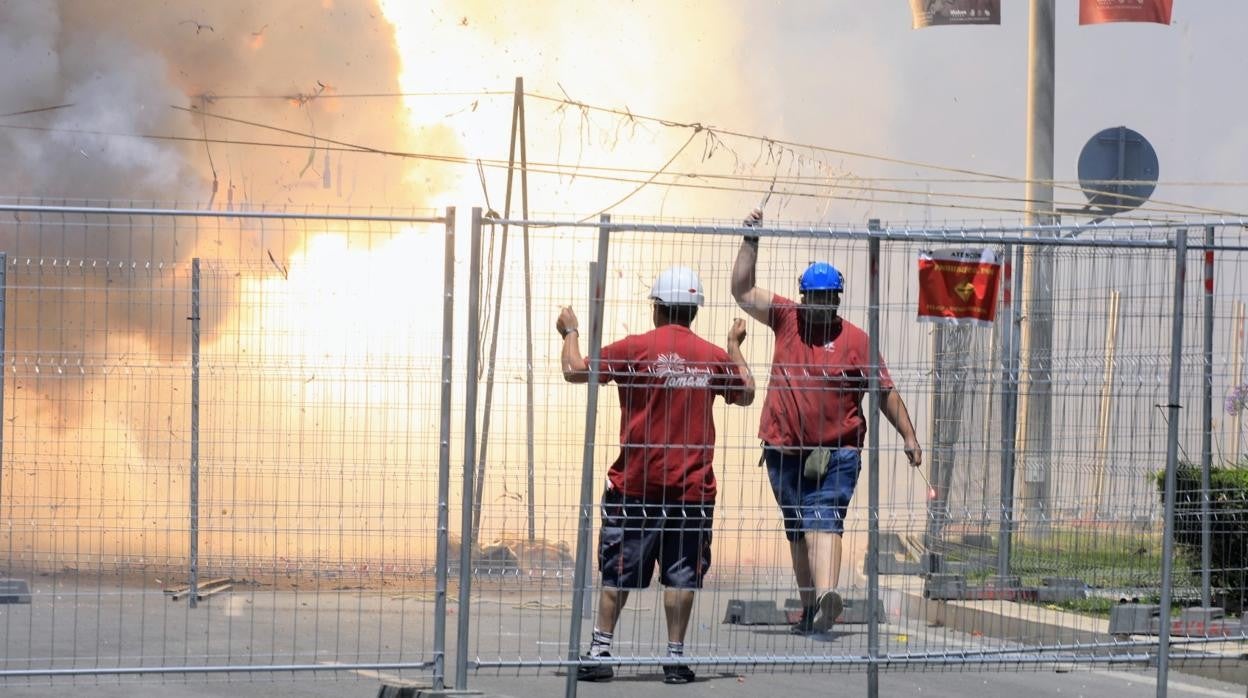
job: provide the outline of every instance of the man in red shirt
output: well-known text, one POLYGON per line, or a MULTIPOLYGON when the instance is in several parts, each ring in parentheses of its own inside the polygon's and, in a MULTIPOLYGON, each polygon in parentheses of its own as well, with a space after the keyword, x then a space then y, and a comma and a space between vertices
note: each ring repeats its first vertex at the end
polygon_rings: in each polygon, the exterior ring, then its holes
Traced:
MULTIPOLYGON (((608 658, 616 622, 631 589, 647 588, 658 563, 667 625, 669 656, 681 657, 695 591, 700 588, 709 565, 716 483, 712 466, 716 440, 711 408, 717 395, 730 404, 750 405, 754 396, 754 380, 739 347, 746 334, 744 320, 736 318, 728 335, 726 351, 698 337, 689 328, 704 299, 701 282, 692 270, 675 266, 659 274, 652 288, 654 331, 630 336, 602 348, 599 380, 617 383, 621 410, 621 452, 608 471, 608 481, 602 498, 599 551, 602 591, 589 654, 590 658, 608 658)), ((571 308, 564 307, 556 324, 563 338, 562 369, 566 381, 588 383, 590 366, 579 351, 577 318, 571 308)), ((610 664, 580 666, 578 680, 608 681, 614 673, 610 664)), ((665 683, 688 683, 696 677, 686 664, 664 665, 665 683)))
MULTIPOLYGON (((783 517, 794 570, 804 608, 801 619, 791 629, 796 633, 827 632, 841 612, 844 604, 836 590, 839 580, 845 515, 857 483, 866 428, 861 402, 867 390, 871 364, 867 333, 837 315, 845 280, 839 271, 825 262, 813 262, 799 278, 800 304, 754 285, 759 237, 747 235, 739 250, 732 274, 732 292, 741 309, 770 327, 775 335, 774 354, 759 432, 772 490, 783 517)), ((880 409, 902 438, 910 465, 919 467, 922 455, 909 414, 880 356, 879 361, 880 409)), ((756 208, 746 220, 746 226, 759 226, 763 214, 756 208)))

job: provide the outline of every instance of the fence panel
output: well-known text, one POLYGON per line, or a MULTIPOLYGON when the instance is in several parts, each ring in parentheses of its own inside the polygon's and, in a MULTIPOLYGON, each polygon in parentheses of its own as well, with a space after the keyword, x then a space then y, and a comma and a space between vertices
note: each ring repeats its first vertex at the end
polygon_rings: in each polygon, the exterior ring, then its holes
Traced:
POLYGON ((30 585, 29 602, 0 605, 1 676, 10 681, 65 674, 153 675, 288 671, 319 673, 434 669, 435 550, 441 434, 442 288, 438 267, 447 233, 440 217, 319 214, 170 215, 137 211, 101 213, 51 208, 15 211, 1 228, 8 246, 6 317, 2 576, 30 585))
MULTIPOLYGON (((1174 269, 1173 228, 1141 226, 1033 241, 1032 231, 882 231, 880 341, 888 369, 916 424, 927 455, 921 473, 909 468, 896 433, 881 419, 881 643, 873 660, 867 632, 867 512, 865 492, 855 496, 845 525, 839 587, 852 608, 829 636, 795 637, 787 629, 800 605, 777 509, 759 459, 758 425, 775 341, 769 328, 751 320, 744 352, 760 384, 753 407, 715 406, 717 497, 710 573, 696 599, 685 643, 686 663, 712 671, 759 665, 801 666, 803 671, 889 666, 1027 667, 1066 664, 1146 667, 1157 657, 1156 627, 1141 633, 1110 633, 1109 613, 1121 600, 1157 603, 1161 591, 1162 509, 1156 475, 1165 468, 1167 392, 1174 269), (1019 248, 1024 280, 1037 263, 1047 265, 1047 281, 1020 297, 1021 337, 1010 340, 1009 313, 987 327, 959 327, 915 322, 919 250, 988 247, 1002 253, 1019 248), (1011 548, 1002 565, 1002 465, 1007 445, 1015 452, 1011 548), (1006 440, 1002 401, 1017 396, 1016 439, 1006 440), (1018 344, 1018 385, 1007 379, 1011 340, 1018 344), (1048 427, 1028 430, 1043 409, 1048 427)), ((525 517, 536 515, 543 542, 565 551, 575 546, 583 386, 563 384, 558 365, 561 340, 550 328, 559 305, 569 301, 581 314, 589 307, 589 265, 595 232, 544 226, 536 244, 558 246, 541 268, 532 303, 520 309, 518 286, 496 287, 513 309, 502 312, 495 371, 521 378, 519 319, 546 306, 546 331, 535 334, 536 412, 563 415, 538 427, 540 480, 556 486, 530 493, 518 491, 526 472, 521 386, 493 406, 501 432, 488 437, 508 453, 494 462, 481 501, 482 540, 492 539, 519 580, 543 579, 538 585, 496 583, 480 595, 472 661, 480 671, 566 665, 572 594, 567 581, 568 556, 551 568, 522 559, 525 517), (528 501, 558 492, 556 503, 528 501), (543 282, 558 296, 543 301, 543 282)), ((603 343, 652 328, 649 285, 668 265, 689 265, 701 275, 707 298, 693 325, 695 333, 721 345, 732 317, 742 315, 731 296, 731 272, 743 229, 621 222, 610 224, 603 343)), ((796 298, 796 277, 812 259, 831 260, 846 273, 840 315, 862 328, 869 324, 867 232, 782 229, 764 232, 757 267, 757 285, 796 298)), ((669 660, 662 595, 653 589, 631 593, 615 627, 612 663, 624 673, 654 674, 669 660)), ((598 502, 607 469, 620 452, 619 400, 610 384, 599 398, 594 444, 594 531, 588 550, 597 559, 598 502)), ((1226 663, 1214 638, 1184 633, 1174 638, 1175 654, 1226 663)), ((597 612, 601 576, 591 564, 579 648, 586 649, 597 612)), ((1185 350, 1182 404, 1199 405, 1201 354, 1185 350)), ((1199 346, 1201 315, 1189 310, 1201 281, 1194 265, 1188 277, 1185 347, 1199 346)), ((1199 600, 1192 566, 1180 561, 1174 573, 1175 606, 1199 600)), ((1184 449, 1200 440, 1199 410, 1182 411, 1184 449)), ((1230 391, 1234 359, 1224 357, 1213 391, 1230 391)), ((508 270, 493 272, 519 284, 525 271, 513 253, 508 270)), ((1233 325, 1238 306, 1230 290, 1219 302, 1233 325)), ((1218 330, 1219 344, 1234 344, 1234 328, 1218 330)), ((1214 439, 1229 444, 1235 435, 1222 427, 1214 439)), ((1237 619, 1221 628, 1238 637, 1237 619)))
MULTIPOLYGON (((591 224, 484 220, 476 267, 448 260, 448 221, 435 216, 200 212, 5 205, 3 451, 0 455, 0 600, 31 602, 0 604, 0 678, 297 671, 326 675, 418 674, 436 684, 447 677, 447 625, 457 625, 452 662, 480 673, 575 671, 601 616, 597 548, 605 473, 621 452, 619 386, 603 384, 588 436, 586 386, 565 382, 555 321, 566 304, 589 330, 592 262, 604 229, 608 240, 601 324, 604 345, 654 327, 650 284, 668 266, 696 269, 707 297, 691 329, 720 347, 740 310, 732 294, 733 267, 748 229, 639 222, 591 224), (580 501, 583 445, 590 439, 592 500, 580 501), (584 580, 573 574, 579 544, 592 562, 584 580), (461 318, 450 339, 436 330, 452 310, 461 318), (451 286, 434 271, 440 259, 460 280, 451 286), (469 593, 463 605, 448 596, 448 579, 469 593), (577 536, 585 510, 594 522, 588 540, 577 536), (469 290, 479 298, 476 314, 463 312, 469 290)), ((760 235, 756 285, 796 300, 799 273, 813 260, 831 261, 846 275, 839 315, 865 331, 877 316, 882 357, 918 431, 925 464, 911 469, 896 431, 881 419, 879 453, 865 455, 836 567, 847 610, 831 633, 792 634, 802 608, 781 514, 773 498, 758 433, 777 341, 771 329, 748 317, 743 352, 759 386, 752 406, 714 404, 716 497, 709 572, 695 597, 681 660, 670 658, 665 599, 657 585, 631 593, 615 627, 611 659, 618 673, 649 676, 680 660, 702 675, 722 672, 1061 666, 1147 666, 1159 653, 1155 626, 1114 628, 1109 616, 1122 600, 1156 603, 1162 596, 1162 499, 1157 476, 1166 464, 1175 228, 1142 226, 1051 237, 1052 231, 765 228, 760 235), (995 323, 975 328, 915 322, 920 250, 985 247, 1019 253, 1017 314, 1003 293, 995 323), (868 587, 868 522, 879 521, 879 587, 868 587), (880 241, 878 312, 869 304, 871 234, 880 241), (879 510, 869 509, 865 490, 875 457, 880 485, 879 510)), ((1241 250, 1217 250, 1207 301, 1202 226, 1190 226, 1178 424, 1179 481, 1172 597, 1176 606, 1198 605, 1204 595, 1230 612, 1231 620, 1188 615, 1171 635, 1176 662, 1232 662, 1244 595, 1243 506, 1244 312, 1241 250), (1201 465, 1213 465, 1206 546, 1201 465)))

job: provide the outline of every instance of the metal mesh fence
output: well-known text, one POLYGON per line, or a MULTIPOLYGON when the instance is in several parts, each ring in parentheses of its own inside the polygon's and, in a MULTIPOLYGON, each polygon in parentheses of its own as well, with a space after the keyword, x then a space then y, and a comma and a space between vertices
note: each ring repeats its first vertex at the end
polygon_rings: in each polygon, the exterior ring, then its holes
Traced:
POLYGON ((29 604, 4 605, 2 674, 13 680, 35 675, 178 673, 432 666, 432 618, 404 611, 433 600, 435 539, 426 528, 438 516, 441 278, 411 276, 408 260, 422 257, 437 270, 445 234, 440 218, 377 220, 272 214, 246 217, 19 211, 0 230, 11 245, 7 258, 3 544, 4 576, 29 586, 29 604))
MULTIPOLYGON (((816 640, 789 635, 797 597, 778 513, 759 463, 758 408, 716 407, 718 500, 715 515, 712 571, 697 599, 686 642, 687 662, 695 666, 807 664, 816 671, 866 665, 871 653, 894 665, 1051 665, 1076 658, 1088 665, 1148 663, 1153 639, 1132 641, 1109 632, 1108 613, 1121 600, 1157 601, 1162 575, 1161 501, 1155 475, 1165 469, 1169 325, 1173 310, 1173 230, 1141 231, 1104 248, 1092 242, 1046 248, 1053 281, 1043 285, 1054 322, 1043 363, 1024 334, 1019 366, 1046 365, 1047 373, 1023 371, 1016 393, 1024 405, 1040 379, 1053 398, 1049 440, 1027 437, 1025 407, 1017 429, 1018 472, 1012 551, 1002 580, 1000 554, 1003 368, 1003 327, 971 328, 915 324, 913 301, 918 292, 913 265, 920 249, 969 243, 952 234, 913 235, 910 241, 886 241, 881 262, 881 338, 890 372, 922 432, 928 456, 924 477, 906 467, 898 439, 884 427, 880 508, 883 623, 880 646, 871 649, 864 623, 816 640)), ((662 268, 687 264, 700 272, 709 297, 693 328, 711 341, 721 341, 732 317, 741 314, 728 290, 740 232, 625 223, 612 226, 604 278, 603 343, 650 329, 649 283, 662 268)), ((601 586, 595 583, 596 537, 586 543, 591 563, 581 609, 574 609, 572 591, 560 588, 531 599, 498 591, 476 636, 477 668, 543 667, 566 662, 570 648, 564 635, 494 656, 493 627, 509 640, 526 636, 507 621, 507 605, 519 614, 584 615, 579 651, 586 649, 601 586)), ((791 230, 764 239, 757 284, 795 295, 796 274, 812 259, 833 259, 849 279, 841 310, 845 318, 866 326, 867 249, 864 239, 791 230)), ((667 662, 663 600, 658 590, 631 594, 614 633, 616 671, 648 673, 667 662)), ((861 620, 867 606, 867 506, 860 491, 849 509, 840 582, 854 611, 843 618, 861 620)), ((604 474, 620 449, 618 403, 609 385, 597 397, 591 506, 598 501, 604 474)), ((579 313, 590 307, 589 281, 579 267, 594 256, 584 249, 581 259, 544 269, 543 274, 568 279, 579 313)), ((773 342, 768 328, 752 323, 745 350, 764 391, 773 342)), ((1188 566, 1176 568, 1176 598, 1190 603, 1198 592, 1188 566)), ((575 503, 547 510, 570 539, 575 534, 575 503)), ((564 455, 569 494, 577 482, 577 442, 564 455)), ((559 399, 575 403, 583 386, 565 386, 559 399)), ((552 357, 544 382, 558 387, 560 380, 552 357)), ((1185 397, 1199 395, 1198 384, 1185 379, 1185 397)), ((1188 344, 1202 325, 1189 318, 1188 344)), ((988 246, 1003 247, 997 236, 983 235, 988 246)), ((509 516, 521 519, 519 496, 509 516)))
MULTIPOLYGON (((576 672, 600 616, 599 500, 622 445, 618 381, 592 389, 563 379, 555 318, 570 305, 581 319, 581 351, 654 328, 650 283, 667 266, 688 265, 699 273, 707 297, 691 331, 722 348, 734 318, 746 316, 733 298, 733 269, 746 229, 635 222, 474 221, 456 241, 449 216, 266 212, 244 215, 12 206, 13 220, 0 225, 5 243, 1 583, 17 603, 0 605, 4 680, 53 675, 269 672, 404 672, 463 687, 467 673, 576 672)), ((926 453, 920 471, 909 467, 897 432, 881 417, 878 450, 863 449, 861 472, 845 518, 837 585, 847 606, 831 633, 792 634, 803 610, 781 515, 761 460, 760 420, 772 382, 776 335, 749 317, 742 351, 759 386, 750 407, 713 403, 715 499, 709 570, 694 598, 682 659, 669 656, 666 598, 658 584, 630 593, 615 627, 611 662, 618 673, 649 676, 678 661, 700 672, 1083 666, 1146 666, 1157 660, 1159 624, 1145 604, 1217 605, 1231 615, 1177 615, 1169 658, 1212 666, 1234 662, 1244 593, 1244 315, 1240 232, 1215 227, 1214 284, 1205 286, 1204 227, 1188 226, 1177 404, 1170 395, 1177 228, 1144 226, 1081 231, 764 229, 756 266, 757 286, 797 300, 797 276, 813 260, 832 261, 846 276, 838 314, 874 337, 926 453), (994 323, 975 327, 915 322, 920 251, 990 247, 1009 263, 994 323), (1180 462, 1173 555, 1167 557, 1161 474, 1172 445, 1180 462), (1123 625, 1115 613, 1140 601, 1142 623, 1123 625), (1209 541, 1202 532, 1204 492, 1209 491, 1209 541), (868 504, 872 477, 878 478, 878 510, 868 504), (1173 585, 1162 584, 1165 560, 1173 561, 1173 585), (870 568, 871 540, 878 555, 878 585, 870 568), (1200 481, 1206 461, 1216 472, 1207 488, 1200 481)))

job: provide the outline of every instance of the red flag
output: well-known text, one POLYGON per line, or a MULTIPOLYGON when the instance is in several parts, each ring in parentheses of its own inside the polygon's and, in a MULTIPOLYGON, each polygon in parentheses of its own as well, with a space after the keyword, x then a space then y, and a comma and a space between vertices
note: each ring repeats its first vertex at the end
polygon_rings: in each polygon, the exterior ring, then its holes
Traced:
POLYGON ((929 26, 979 24, 1000 25, 1001 0, 910 0, 913 20, 913 28, 921 28, 929 26))
POLYGON ((1080 0, 1080 25, 1116 22, 1149 22, 1170 25, 1173 0, 1080 0))
POLYGON ((918 261, 919 283, 918 317, 920 321, 942 322, 957 324, 991 324, 995 317, 1001 263, 996 251, 989 249, 920 251, 918 261))

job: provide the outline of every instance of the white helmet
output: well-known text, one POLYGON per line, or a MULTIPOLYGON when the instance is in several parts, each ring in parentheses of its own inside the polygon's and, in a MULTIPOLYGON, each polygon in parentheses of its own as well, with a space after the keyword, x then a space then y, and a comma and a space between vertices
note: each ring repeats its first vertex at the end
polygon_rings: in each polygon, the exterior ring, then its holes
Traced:
POLYGON ((661 272, 655 280, 649 297, 665 305, 690 305, 701 306, 704 301, 703 287, 699 278, 693 270, 682 266, 673 266, 661 272))

